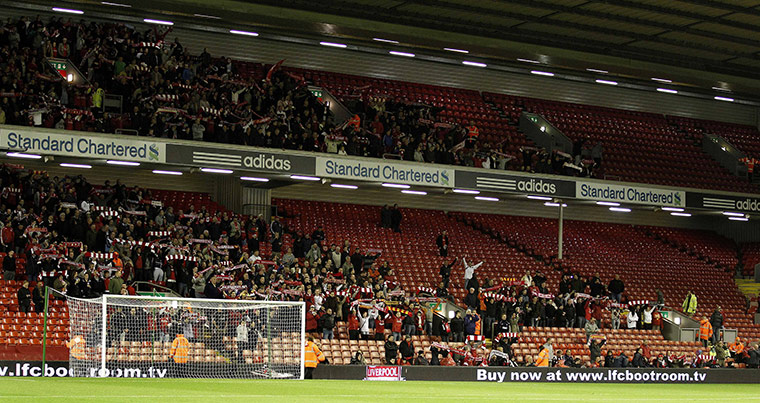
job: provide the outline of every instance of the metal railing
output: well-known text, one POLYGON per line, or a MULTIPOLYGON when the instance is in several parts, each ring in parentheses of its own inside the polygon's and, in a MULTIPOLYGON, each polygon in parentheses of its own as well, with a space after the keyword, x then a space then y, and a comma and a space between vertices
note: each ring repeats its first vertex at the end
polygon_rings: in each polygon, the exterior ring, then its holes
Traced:
POLYGON ((242 211, 243 215, 247 215, 252 217, 256 217, 261 214, 264 218, 267 223, 271 222, 271 216, 277 216, 279 212, 277 205, 267 204, 244 204, 242 207, 242 211))
POLYGON ((177 293, 173 290, 171 288, 147 281, 137 281, 131 284, 138 293, 147 291, 140 291, 140 285, 152 288, 146 292, 151 292, 151 291, 155 293, 155 289, 159 289, 171 296, 183 297, 177 293))
POLYGON ((118 128, 120 129, 115 129, 115 133, 118 134, 125 134, 138 136, 138 131, 134 129, 126 129, 118 128))
POLYGON ((702 141, 702 150, 712 157, 733 174, 739 176, 747 176, 747 168, 745 164, 739 161, 746 155, 720 136, 715 134, 704 134, 702 141))

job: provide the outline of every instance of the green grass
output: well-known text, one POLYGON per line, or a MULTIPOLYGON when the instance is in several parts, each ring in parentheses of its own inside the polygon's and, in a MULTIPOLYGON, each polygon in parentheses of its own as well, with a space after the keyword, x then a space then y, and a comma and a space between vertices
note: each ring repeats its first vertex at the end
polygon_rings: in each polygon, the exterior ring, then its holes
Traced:
POLYGON ((413 402, 417 400, 454 401, 585 401, 590 400, 602 402, 633 401, 639 402, 696 401, 760 401, 760 386, 756 385, 634 384, 575 384, 436 382, 375 382, 324 380, 300 381, 278 380, 216 380, 204 379, 184 380, 53 378, 5 378, 0 381, 0 402, 115 402, 138 401, 227 403, 240 401, 301 402, 323 401, 328 402, 413 402))

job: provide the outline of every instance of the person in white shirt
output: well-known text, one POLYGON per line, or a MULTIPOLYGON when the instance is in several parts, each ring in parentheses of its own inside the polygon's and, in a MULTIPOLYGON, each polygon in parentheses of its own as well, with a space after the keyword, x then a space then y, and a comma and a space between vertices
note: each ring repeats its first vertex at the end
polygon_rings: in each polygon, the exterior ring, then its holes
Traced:
POLYGON ((238 360, 242 361, 244 356, 243 351, 248 349, 248 334, 249 330, 248 328, 249 322, 249 318, 247 317, 240 321, 240 322, 236 329, 236 338, 238 349, 238 360))
POLYGON ((252 265, 255 264, 261 260, 263 260, 262 259, 259 254, 259 251, 257 250, 253 252, 253 253, 248 259, 248 263, 252 265))
POLYGON ((629 329, 636 329, 638 320, 639 320, 639 317, 635 310, 632 310, 628 313, 627 318, 627 325, 629 329))
POLYGON ((471 278, 472 278, 475 271, 478 268, 483 264, 483 261, 480 262, 474 265, 469 265, 465 258, 463 258, 463 264, 465 269, 464 278, 465 286, 471 278))
POLYGON ((366 312, 364 313, 359 315, 359 329, 363 339, 367 340, 369 339, 370 327, 370 319, 367 314, 366 312))
POLYGON ((369 323, 369 328, 371 329, 375 329, 375 322, 376 320, 379 316, 379 311, 377 307, 377 305, 376 305, 371 309, 370 309, 368 313, 369 323))
POLYGON ((652 328, 653 312, 655 308, 654 306, 647 306, 642 312, 642 316, 643 328, 646 330, 651 330, 652 328))
POLYGON ((526 271, 525 275, 521 278, 521 280, 524 284, 524 287, 527 288, 531 287, 533 284, 533 279, 531 274, 530 271, 526 271))
POLYGON ((317 311, 318 311, 322 308, 323 300, 323 296, 321 290, 322 289, 316 289, 315 294, 313 298, 313 305, 316 306, 317 311))

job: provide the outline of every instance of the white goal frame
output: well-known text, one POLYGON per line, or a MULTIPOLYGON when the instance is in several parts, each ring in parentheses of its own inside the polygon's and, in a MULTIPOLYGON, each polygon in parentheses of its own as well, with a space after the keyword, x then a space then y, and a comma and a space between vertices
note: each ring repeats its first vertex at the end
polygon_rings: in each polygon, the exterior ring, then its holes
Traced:
MULTIPOLYGON (((281 306, 300 307, 300 326, 296 327, 300 330, 300 379, 304 379, 305 371, 305 355, 306 335, 305 327, 306 323, 306 303, 302 301, 273 301, 217 299, 166 297, 138 296, 116 295, 104 294, 100 299, 84 300, 94 305, 100 303, 102 312, 101 318, 100 363, 99 377, 107 377, 108 372, 107 367, 107 358, 108 311, 109 301, 118 300, 150 301, 161 302, 189 303, 210 302, 234 305, 244 305, 264 307, 269 306, 281 306)), ((69 328, 70 338, 75 336, 73 326, 69 328)))

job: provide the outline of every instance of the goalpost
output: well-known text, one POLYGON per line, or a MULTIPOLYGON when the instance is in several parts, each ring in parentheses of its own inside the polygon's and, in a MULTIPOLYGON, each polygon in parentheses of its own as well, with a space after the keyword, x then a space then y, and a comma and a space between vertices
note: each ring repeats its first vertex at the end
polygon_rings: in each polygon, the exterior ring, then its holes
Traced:
POLYGON ((67 298, 70 325, 69 360, 70 374, 77 377, 186 378, 268 378, 304 379, 305 302, 293 302, 196 299, 163 297, 105 295, 96 299, 67 298))

